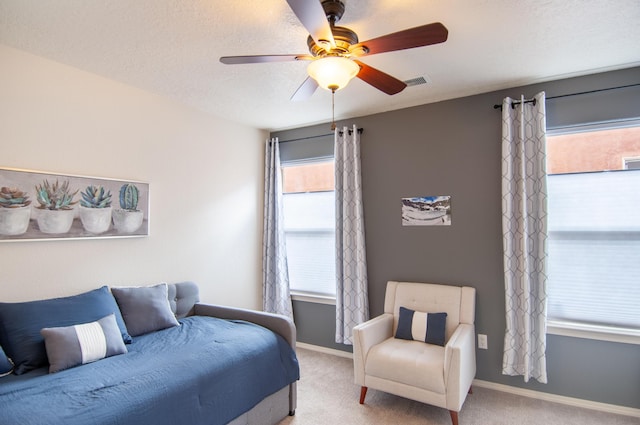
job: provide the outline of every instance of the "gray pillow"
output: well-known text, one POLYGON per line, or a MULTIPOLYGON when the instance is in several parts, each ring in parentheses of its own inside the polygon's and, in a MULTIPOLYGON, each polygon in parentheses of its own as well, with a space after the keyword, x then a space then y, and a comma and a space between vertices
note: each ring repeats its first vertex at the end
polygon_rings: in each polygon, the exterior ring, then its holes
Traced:
POLYGON ((43 328, 40 332, 44 339, 46 351, 50 366, 48 371, 52 373, 112 356, 127 353, 114 313, 97 321, 65 327, 43 328))
POLYGON ((180 325, 170 307, 168 296, 168 287, 166 283, 162 283, 154 286, 142 287, 112 287, 111 290, 118 304, 128 331, 131 336, 137 336, 163 329, 180 325))

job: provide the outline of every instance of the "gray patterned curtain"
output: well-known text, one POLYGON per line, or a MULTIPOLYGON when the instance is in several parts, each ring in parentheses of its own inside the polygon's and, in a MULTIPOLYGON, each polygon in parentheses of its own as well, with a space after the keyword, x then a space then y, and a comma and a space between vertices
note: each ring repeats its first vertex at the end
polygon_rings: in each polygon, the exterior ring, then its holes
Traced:
POLYGON ((531 377, 542 383, 547 383, 546 362, 546 244, 547 224, 546 161, 545 152, 546 138, 545 95, 543 91, 535 96, 533 102, 526 102, 523 96, 517 101, 505 97, 502 107, 502 191, 504 268, 506 297, 506 327, 503 361, 503 375, 522 375, 527 383, 531 377))
POLYGON ((285 315, 293 319, 291 297, 290 299, 288 268, 287 263, 283 216, 282 179, 281 175, 278 138, 266 140, 265 153, 265 181, 264 204, 263 263, 263 311, 285 315))
POLYGON ((364 224, 361 183, 360 156, 360 138, 355 124, 352 129, 345 127, 339 132, 336 128, 335 137, 335 160, 336 238, 336 343, 352 344, 352 328, 356 325, 368 320, 369 316, 364 224))

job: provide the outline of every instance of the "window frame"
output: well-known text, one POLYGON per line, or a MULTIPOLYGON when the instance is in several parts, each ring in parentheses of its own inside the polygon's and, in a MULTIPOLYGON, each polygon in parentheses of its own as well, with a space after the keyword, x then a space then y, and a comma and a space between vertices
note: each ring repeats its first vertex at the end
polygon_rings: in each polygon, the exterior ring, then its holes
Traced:
MULTIPOLYGON (((640 345, 640 330, 630 328, 596 325, 579 322, 556 320, 547 320, 546 333, 549 335, 555 335, 629 344, 640 345)), ((636 119, 631 119, 617 120, 579 125, 561 126, 551 128, 547 128, 546 136, 550 137, 567 134, 584 133, 592 131, 596 131, 618 129, 632 127, 640 127, 640 118, 636 119)))
POLYGON ((640 156, 637 156, 633 157, 623 157, 622 160, 623 164, 622 165, 623 169, 627 170, 630 169, 637 169, 635 168, 629 168, 629 164, 636 164, 636 163, 640 164, 640 156))

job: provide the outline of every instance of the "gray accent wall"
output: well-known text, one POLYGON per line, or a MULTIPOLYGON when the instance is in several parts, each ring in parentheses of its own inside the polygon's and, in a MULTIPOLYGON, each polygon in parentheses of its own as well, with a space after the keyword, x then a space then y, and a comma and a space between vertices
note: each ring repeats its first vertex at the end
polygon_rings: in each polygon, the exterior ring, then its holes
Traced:
MULTIPOLYGON (((364 129, 361 139, 362 173, 371 318, 382 313, 386 281, 399 280, 473 286, 477 289, 476 332, 488 335, 488 350, 477 350, 477 379, 571 397, 640 409, 640 345, 608 342, 553 335, 548 335, 547 354, 549 384, 533 382, 524 383, 522 378, 501 375, 503 342, 505 326, 501 223, 501 112, 492 108, 506 96, 530 98, 540 91, 546 91, 547 97, 640 83, 640 67, 543 83, 466 97, 342 121, 338 126, 355 124, 364 129), (452 225, 437 227, 402 227, 401 222, 401 197, 451 195, 452 225)), ((632 88, 547 100, 548 128, 585 122, 640 118, 640 86, 632 88)), ((334 343, 335 306, 293 301, 299 341, 348 351, 352 348, 334 343)), ((329 123, 305 128, 271 133, 283 140, 328 133, 329 123)), ((339 115, 340 93, 336 93, 336 104, 339 115)))

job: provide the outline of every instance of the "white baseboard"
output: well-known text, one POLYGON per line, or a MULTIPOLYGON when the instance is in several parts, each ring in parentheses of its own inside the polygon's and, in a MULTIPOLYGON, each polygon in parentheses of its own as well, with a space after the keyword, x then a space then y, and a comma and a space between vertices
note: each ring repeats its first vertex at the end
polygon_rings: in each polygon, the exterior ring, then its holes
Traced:
POLYGON ((324 347, 306 343, 300 342, 296 342, 297 347, 313 351, 334 355, 340 357, 346 358, 353 359, 353 354, 350 352, 324 347))
MULTIPOLYGON (((537 391, 486 381, 474 379, 473 385, 479 387, 536 399, 546 401, 577 407, 610 413, 640 418, 640 409, 597 402, 537 391)), ((309 350, 351 359, 354 357, 352 353, 339 350, 300 342, 296 342, 297 347, 309 350)))
POLYGON ((640 418, 640 409, 586 400, 537 391, 486 381, 474 379, 473 384, 475 386, 541 400, 577 407, 605 412, 610 413, 640 418))

